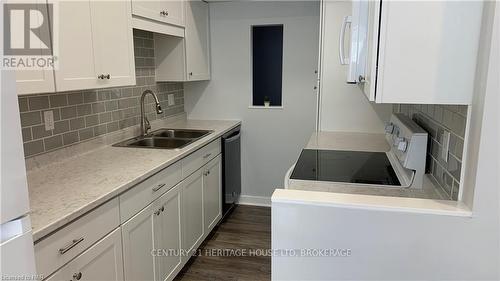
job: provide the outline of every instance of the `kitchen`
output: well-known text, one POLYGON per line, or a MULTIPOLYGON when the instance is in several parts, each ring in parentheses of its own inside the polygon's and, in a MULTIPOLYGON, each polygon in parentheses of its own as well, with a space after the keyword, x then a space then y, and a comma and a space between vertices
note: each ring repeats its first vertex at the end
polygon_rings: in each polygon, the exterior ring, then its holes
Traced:
POLYGON ((2 208, 1 273, 4 279, 16 277, 49 280, 408 280, 498 280, 500 263, 498 175, 498 67, 499 9, 496 1, 444 2, 334 1, 35 1, 26 7, 13 0, 3 4, 2 30, 13 33, 5 39, 2 56, 22 58, 23 52, 5 45, 28 41, 32 57, 56 57, 51 68, 2 70, 2 208), (302 257, 275 254, 289 249, 339 249, 328 256, 314 256, 315 250, 302 257), (24 31, 14 17, 19 9, 30 12, 31 36, 16 36, 24 31))

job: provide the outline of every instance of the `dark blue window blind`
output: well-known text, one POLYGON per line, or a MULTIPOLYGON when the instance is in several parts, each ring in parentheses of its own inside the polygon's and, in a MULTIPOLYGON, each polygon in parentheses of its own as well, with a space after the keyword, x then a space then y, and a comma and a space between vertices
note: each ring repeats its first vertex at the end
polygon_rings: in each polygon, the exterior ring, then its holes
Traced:
POLYGON ((253 84, 253 99, 252 101, 254 106, 263 106, 266 98, 270 101, 270 106, 282 106, 282 77, 283 55, 283 25, 268 25, 264 26, 252 26, 252 40, 253 84))

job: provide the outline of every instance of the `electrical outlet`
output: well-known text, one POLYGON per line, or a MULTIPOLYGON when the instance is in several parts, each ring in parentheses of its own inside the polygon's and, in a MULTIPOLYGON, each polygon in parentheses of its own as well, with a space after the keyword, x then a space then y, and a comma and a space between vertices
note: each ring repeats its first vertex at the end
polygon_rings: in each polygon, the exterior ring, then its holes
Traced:
POLYGON ((46 131, 53 130, 54 128, 54 118, 53 111, 45 111, 44 114, 44 119, 45 129, 46 131))
POLYGON ((441 158, 446 162, 448 162, 449 147, 450 139, 450 132, 446 131, 444 131, 442 135, 442 143, 441 158))
POLYGON ((167 98, 168 100, 168 106, 171 106, 175 105, 175 101, 174 94, 168 94, 167 98))

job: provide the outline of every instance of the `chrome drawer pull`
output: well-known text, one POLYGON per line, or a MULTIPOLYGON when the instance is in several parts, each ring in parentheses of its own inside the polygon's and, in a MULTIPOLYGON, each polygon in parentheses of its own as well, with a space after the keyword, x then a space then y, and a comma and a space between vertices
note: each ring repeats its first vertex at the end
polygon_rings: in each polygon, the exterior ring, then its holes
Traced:
POLYGON ((84 237, 80 237, 82 238, 72 240, 71 244, 63 248, 59 249, 59 252, 61 255, 64 254, 74 247, 78 244, 81 243, 84 239, 84 237))
POLYGON ((204 156, 202 157, 205 159, 211 156, 212 154, 213 153, 209 153, 204 156))
POLYGON ((82 277, 82 273, 80 272, 76 273, 73 274, 73 279, 80 280, 82 277))
POLYGON ((163 183, 161 184, 160 184, 155 187, 152 188, 153 192, 155 192, 159 190, 165 186, 167 184, 163 183))

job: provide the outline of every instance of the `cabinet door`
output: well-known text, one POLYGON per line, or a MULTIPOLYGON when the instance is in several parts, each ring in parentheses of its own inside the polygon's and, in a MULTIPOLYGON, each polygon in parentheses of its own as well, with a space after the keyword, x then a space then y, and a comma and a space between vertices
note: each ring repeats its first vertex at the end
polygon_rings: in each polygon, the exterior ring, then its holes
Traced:
POLYGON ((95 66, 91 18, 91 5, 90 1, 57 1, 59 13, 54 19, 59 22, 56 26, 58 36, 54 36, 59 40, 54 45, 58 59, 58 67, 55 71, 56 83, 56 87, 57 91, 64 91, 82 89, 87 89, 99 87, 95 66))
POLYGON ((156 272, 157 280, 172 280, 182 267, 181 244, 181 205, 180 184, 179 184, 167 192, 155 201, 154 206, 154 243, 155 249, 163 250, 156 258, 156 272))
POLYGON ((126 1, 91 1, 92 32, 94 55, 94 61, 97 76, 102 75, 109 78, 99 79, 96 81, 100 87, 113 87, 120 86, 135 85, 135 65, 134 58, 130 3, 126 1))
POLYGON ((163 22, 164 21, 171 24, 180 26, 184 26, 185 25, 184 18, 185 11, 184 10, 184 0, 179 0, 181 1, 160 1, 160 9, 166 13, 162 14, 164 18, 163 22))
POLYGON ((378 64, 376 101, 382 103, 444 104, 471 104, 473 95, 477 58, 481 29, 483 1, 382 1, 381 10, 379 51, 378 64))
MULTIPOLYGON (((16 70, 16 89, 18 95, 39 93, 55 92, 55 85, 53 69, 52 69, 34 70, 16 70)), ((42 22, 49 19, 44 19, 42 15, 37 13, 34 13, 31 20, 35 20, 35 26, 42 26, 42 22)), ((36 1, 38 9, 46 9, 47 7, 45 1, 38 0, 36 1)), ((48 25, 44 25, 48 28, 40 28, 39 31, 44 34, 44 37, 48 35, 50 31, 49 30, 48 25)), ((42 41, 38 41, 37 45, 40 49, 40 56, 43 53, 42 48, 42 41)))
POLYGON ((204 234, 203 215, 203 175, 202 173, 203 169, 199 169, 184 180, 182 183, 183 217, 183 249, 190 252, 196 249, 201 242, 204 234))
POLYGON ((77 257, 68 264, 59 270, 47 280, 54 281, 79 280, 110 280, 123 280, 123 270, 122 247, 120 233, 120 228, 118 228, 77 257))
POLYGON ((175 25, 184 26, 184 1, 169 1, 165 0, 161 1, 140 1, 132 0, 132 12, 133 14, 147 19, 171 24, 175 25))
POLYGON ((379 27, 380 1, 376 0, 364 3, 368 5, 368 27, 366 33, 367 33, 366 52, 366 64, 364 74, 365 72, 365 81, 358 84, 361 90, 365 95, 369 101, 375 101, 375 87, 376 83, 377 61, 378 37, 379 31, 379 27))
POLYGON ((54 79, 53 70, 16 70, 16 86, 17 94, 20 95, 40 93, 44 93, 55 92, 55 83, 54 79))
POLYGON ((160 21, 162 20, 161 16, 161 12, 160 5, 159 1, 142 1, 132 0, 132 13, 135 15, 147 18, 148 19, 160 21))
POLYGON ((215 158, 205 165, 205 169, 203 183, 203 190, 204 218, 205 232, 208 234, 219 221, 221 217, 222 212, 221 195, 222 188, 221 183, 221 155, 215 158))
POLYGON ((133 217, 122 226, 123 251, 124 269, 125 280, 155 280, 155 271, 154 258, 151 253, 154 247, 153 238, 154 229, 153 228, 153 209, 152 205, 151 204, 133 217))
POLYGON ((198 0, 186 2, 186 27, 185 42, 186 46, 187 80, 191 81, 202 80, 210 80, 210 64, 209 35, 209 18, 208 3, 198 0))

